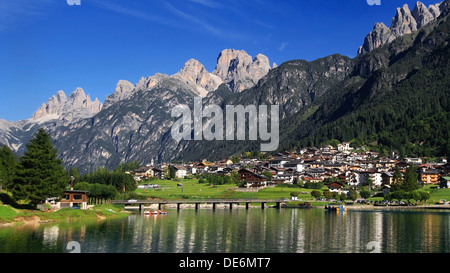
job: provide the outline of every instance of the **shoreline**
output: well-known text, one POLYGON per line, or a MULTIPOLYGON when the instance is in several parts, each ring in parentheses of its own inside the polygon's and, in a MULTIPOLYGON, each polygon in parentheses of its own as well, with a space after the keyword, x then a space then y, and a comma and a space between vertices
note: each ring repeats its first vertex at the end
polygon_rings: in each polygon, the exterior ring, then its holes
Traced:
MULTIPOLYGON (((450 210, 450 205, 445 205, 428 205, 406 206, 385 206, 363 205, 345 205, 348 211, 353 210, 366 210, 370 211, 377 210, 418 210, 422 209, 441 210, 450 210)), ((142 206, 142 210, 158 210, 158 204, 147 206, 142 206)), ((195 209, 195 204, 181 204, 179 209, 195 209)), ((217 204, 215 209, 229 209, 229 204, 217 204)), ((174 209, 178 208, 176 204, 167 204, 162 207, 164 209, 174 209)), ((213 209, 213 206, 210 204, 200 204, 199 209, 213 209)), ((131 211, 136 211, 140 208, 133 206, 124 207, 124 210, 131 211)), ((233 204, 233 208, 242 209, 246 209, 245 205, 241 205, 233 204)), ((279 209, 308 209, 294 206, 291 207, 282 207, 279 209)), ((312 205, 311 208, 324 209, 323 205, 312 205)), ((249 208, 261 208, 261 206, 257 205, 250 205, 249 208)), ((273 206, 268 206, 265 208, 273 208, 273 206)))
POLYGON ((437 210, 448 210, 450 209, 450 205, 428 205, 408 206, 380 206, 366 205, 362 205, 356 206, 351 205, 347 206, 344 206, 349 210, 400 210, 422 210, 426 209, 437 210))
MULTIPOLYGON (((37 214, 29 215, 17 215, 12 221, 0 223, 0 228, 21 225, 27 225, 29 224, 36 225, 48 223, 55 223, 63 221, 74 221, 86 219, 91 219, 104 220, 104 219, 129 215, 133 211, 139 211, 138 207, 128 206, 130 207, 125 207, 120 211, 106 214, 99 210, 91 210, 93 209, 86 210, 93 212, 88 215, 80 216, 81 215, 73 216, 75 215, 53 218, 41 217, 37 214)), ((407 206, 384 206, 362 205, 345 205, 347 211, 372 211, 417 210, 450 210, 450 204, 444 205, 429 205, 407 206)), ((291 206, 293 207, 282 207, 278 209, 324 209, 323 206, 314 205, 310 208, 306 208, 291 206)), ((179 209, 195 209, 195 204, 182 204, 179 209)), ((150 206, 142 207, 142 210, 158 210, 158 205, 156 204, 150 206)), ((205 209, 212 210, 213 206, 210 204, 201 204, 198 209, 205 209)), ((228 204, 217 204, 215 209, 230 209, 228 204)), ((178 205, 174 204, 163 205, 163 209, 176 209, 178 205)), ((233 209, 245 209, 246 205, 241 205, 233 204, 233 209)), ((259 205, 252 205, 248 208, 261 208, 259 205)), ((266 209, 275 208, 272 206, 267 206, 266 209)))
MULTIPOLYGON (((155 204, 154 205, 146 206, 142 206, 142 210, 158 210, 158 206, 159 205, 155 204)), ((195 204, 181 204, 179 209, 195 209, 195 204)), ((199 208, 204 209, 210 209, 214 208, 212 204, 203 204, 201 202, 199 208)), ((162 206, 162 207, 166 209, 177 209, 177 205, 175 204, 166 204, 162 206)), ((229 209, 229 205, 227 204, 216 204, 216 208, 223 209, 229 209)), ((139 210, 139 208, 135 206, 127 206, 123 209, 131 211, 135 211, 139 210)), ((233 209, 236 208, 244 208, 245 210, 245 205, 241 205, 233 204, 233 209)), ((250 205, 249 208, 260 208, 260 206, 254 205, 250 205)), ((267 208, 271 208, 268 205, 267 208)))
POLYGON ((62 210, 47 212, 43 212, 37 211, 34 213, 32 212, 28 215, 20 214, 11 219, 10 221, 0 222, 0 228, 6 227, 10 227, 26 225, 36 225, 50 223, 56 223, 66 221, 66 222, 92 219, 97 220, 104 220, 110 218, 120 217, 129 215, 131 213, 122 209, 113 212, 105 208, 94 208, 92 207, 86 210, 67 210, 60 215, 57 213, 62 210))

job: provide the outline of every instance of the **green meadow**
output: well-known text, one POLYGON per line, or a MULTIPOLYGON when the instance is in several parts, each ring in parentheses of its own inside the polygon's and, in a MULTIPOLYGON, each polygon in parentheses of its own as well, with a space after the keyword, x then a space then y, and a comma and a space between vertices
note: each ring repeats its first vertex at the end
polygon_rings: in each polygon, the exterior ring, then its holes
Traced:
POLYGON ((139 184, 156 184, 161 186, 161 188, 155 189, 138 189, 134 191, 144 198, 169 199, 171 200, 182 199, 198 200, 203 199, 283 199, 291 197, 291 192, 297 193, 299 199, 310 201, 314 199, 310 193, 313 189, 304 189, 306 188, 280 186, 250 191, 244 191, 238 188, 235 184, 213 185, 206 183, 199 183, 197 179, 179 179, 178 181, 166 180, 153 180, 150 182, 142 182, 139 184), (183 186, 179 186, 180 182, 183 186))

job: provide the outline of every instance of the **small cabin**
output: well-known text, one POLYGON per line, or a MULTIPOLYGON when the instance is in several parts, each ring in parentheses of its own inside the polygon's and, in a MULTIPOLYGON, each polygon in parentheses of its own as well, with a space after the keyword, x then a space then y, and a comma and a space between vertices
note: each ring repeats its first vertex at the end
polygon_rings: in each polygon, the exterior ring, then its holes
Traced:
POLYGON ((88 191, 80 190, 66 190, 63 195, 63 196, 59 202, 60 209, 61 208, 74 208, 87 209, 87 195, 88 191))

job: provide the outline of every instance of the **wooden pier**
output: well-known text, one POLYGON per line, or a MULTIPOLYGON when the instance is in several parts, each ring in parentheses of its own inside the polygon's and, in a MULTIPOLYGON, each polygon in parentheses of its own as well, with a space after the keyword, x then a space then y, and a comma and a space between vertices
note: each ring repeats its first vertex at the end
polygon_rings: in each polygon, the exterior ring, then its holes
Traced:
POLYGON ((261 209, 265 208, 267 203, 276 203, 275 208, 280 208, 282 203, 286 202, 286 200, 277 199, 279 200, 261 199, 205 199, 203 200, 112 200, 110 204, 122 204, 128 206, 138 206, 140 211, 142 210, 142 206, 147 205, 153 205, 158 204, 158 209, 162 209, 162 205, 169 205, 176 204, 178 210, 180 209, 182 204, 194 204, 196 210, 199 209, 201 204, 211 204, 213 209, 215 209, 217 204, 228 204, 230 210, 235 205, 245 204, 246 209, 248 209, 251 203, 261 203, 261 209))

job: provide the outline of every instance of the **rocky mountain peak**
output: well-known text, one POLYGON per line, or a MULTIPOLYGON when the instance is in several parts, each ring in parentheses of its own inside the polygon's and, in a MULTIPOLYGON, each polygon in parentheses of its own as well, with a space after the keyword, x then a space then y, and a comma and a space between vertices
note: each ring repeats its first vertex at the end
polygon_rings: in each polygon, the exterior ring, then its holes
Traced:
POLYGON ((87 103, 88 98, 90 103, 90 97, 87 96, 82 88, 78 87, 71 93, 65 106, 66 109, 69 110, 80 108, 84 105, 83 104, 87 103))
POLYGON ((240 92, 257 84, 257 83, 262 77, 266 75, 271 68, 268 58, 262 54, 258 54, 254 59, 243 50, 225 49, 219 54, 216 67, 212 74, 216 75, 229 85, 230 89, 234 92, 240 92))
POLYGON ((397 11, 395 16, 392 21, 391 28, 392 33, 397 37, 401 36, 405 34, 409 34, 417 30, 417 24, 416 20, 413 16, 407 4, 406 3, 403 7, 399 8, 397 8, 397 11))
POLYGON ((114 93, 110 95, 105 98, 104 107, 105 108, 109 107, 111 105, 116 102, 126 98, 130 96, 132 93, 135 87, 132 83, 126 80, 119 80, 116 86, 114 93))
POLYGON ((382 23, 376 23, 373 30, 365 37, 363 45, 358 50, 358 54, 361 54, 369 52, 383 45, 391 42, 397 38, 407 34, 409 34, 417 30, 423 26, 437 19, 442 11, 442 5, 445 1, 437 4, 431 5, 427 8, 424 4, 418 1, 415 5, 413 11, 410 10, 407 4, 406 4, 401 7, 397 8, 396 13, 392 20, 391 26, 388 28, 382 23))
POLYGON ((134 85, 130 82, 126 80, 119 80, 119 82, 117 84, 115 92, 122 93, 127 93, 131 92, 134 88, 134 85))
POLYGON ((76 88, 70 95, 68 99, 65 92, 61 90, 57 92, 57 94, 49 98, 47 102, 42 104, 36 112, 32 116, 31 120, 39 122, 43 122, 54 119, 67 120, 73 121, 74 117, 74 113, 77 119, 91 116, 101 111, 103 104, 96 98, 93 102, 88 94, 87 96, 82 88, 76 88))
POLYGON ((415 6, 412 12, 412 15, 415 19, 417 24, 417 28, 419 28, 423 26, 436 19, 437 18, 431 10, 435 11, 434 12, 438 11, 438 15, 440 13, 439 9, 436 10, 434 6, 433 10, 430 5, 430 9, 427 8, 424 4, 420 2, 416 2, 415 6))
POLYGON ((168 75, 160 73, 156 73, 155 75, 147 77, 142 77, 136 85, 136 90, 150 89, 157 85, 161 80, 169 77, 168 75))
POLYGON ((64 91, 60 90, 59 90, 56 95, 53 95, 53 96, 49 98, 47 102, 42 104, 37 111, 33 113, 32 118, 33 120, 37 120, 39 119, 52 117, 55 118, 59 116, 62 112, 62 109, 65 104, 67 100, 67 97, 64 91))
POLYGON ((203 73, 207 70, 205 68, 198 60, 194 59, 190 59, 184 64, 183 68, 177 73, 184 75, 182 76, 198 75, 203 73))
POLYGON ((202 96, 206 96, 207 93, 213 91, 217 89, 219 85, 223 83, 223 80, 219 77, 208 72, 202 64, 198 60, 194 59, 188 60, 180 71, 173 76, 178 77, 188 83, 192 83, 196 85, 198 93, 202 96))
POLYGON ((226 49, 221 51, 217 59, 217 62, 215 70, 212 73, 218 76, 223 79, 225 79, 229 76, 230 70, 230 66, 232 65, 244 67, 249 64, 252 60, 251 56, 249 55, 243 50, 226 49))

